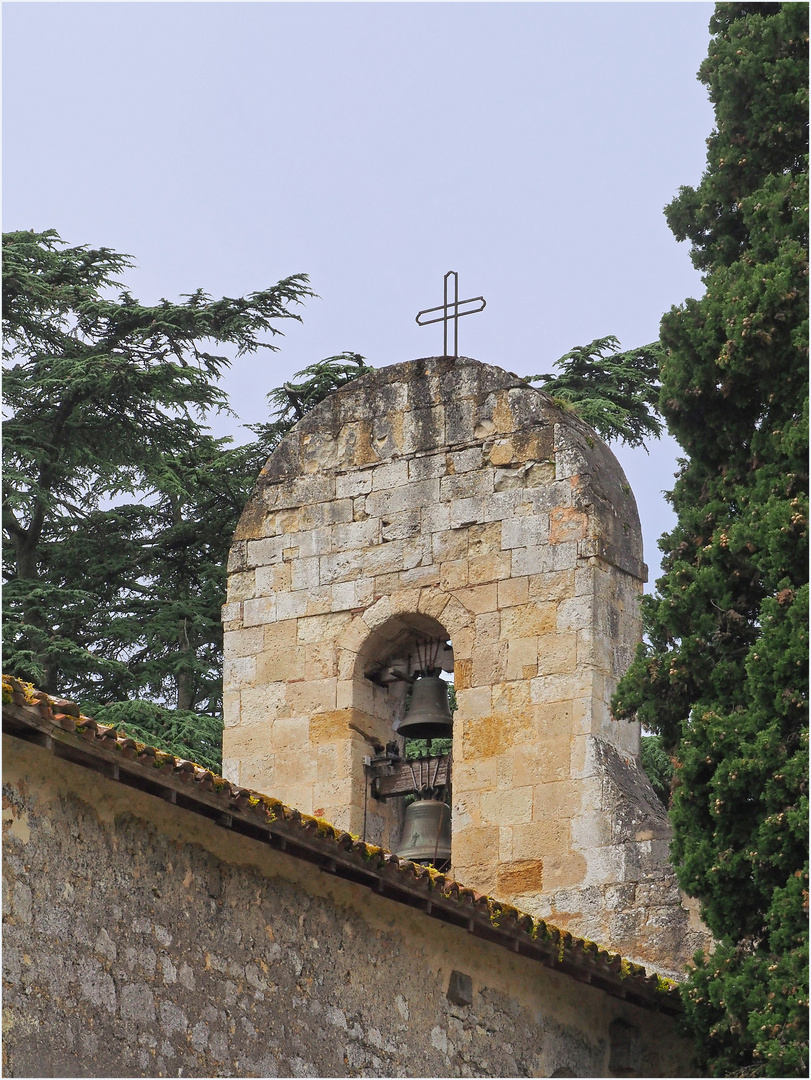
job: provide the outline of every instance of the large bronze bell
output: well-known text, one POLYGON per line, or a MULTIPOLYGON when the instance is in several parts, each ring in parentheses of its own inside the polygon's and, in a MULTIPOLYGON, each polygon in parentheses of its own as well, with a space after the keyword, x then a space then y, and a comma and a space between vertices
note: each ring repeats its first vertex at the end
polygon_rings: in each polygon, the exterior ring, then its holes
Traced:
POLYGON ((422 676, 413 683, 410 708, 406 716, 399 726, 398 734, 407 738, 429 739, 452 737, 452 715, 450 711, 447 690, 447 683, 439 677, 431 676, 422 676))
POLYGON ((421 863, 441 864, 447 862, 451 856, 450 808, 446 803, 428 799, 418 799, 406 807, 401 845, 396 853, 399 857, 421 863))

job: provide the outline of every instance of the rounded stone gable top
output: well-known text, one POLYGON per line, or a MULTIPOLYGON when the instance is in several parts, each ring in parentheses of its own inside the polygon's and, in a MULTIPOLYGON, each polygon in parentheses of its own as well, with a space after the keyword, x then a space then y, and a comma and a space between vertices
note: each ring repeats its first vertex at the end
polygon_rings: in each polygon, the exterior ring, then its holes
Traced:
MULTIPOLYGON (((426 357, 376 369, 344 385, 316 406, 284 437, 263 468, 236 531, 235 540, 272 536, 267 518, 279 510, 334 501, 342 486, 335 479, 351 472, 368 474, 368 493, 441 476, 456 503, 489 492, 562 485, 572 487, 571 506, 588 513, 588 524, 577 535, 580 557, 598 556, 645 581, 640 524, 633 494, 617 458, 593 430, 573 412, 560 407, 549 395, 508 371, 470 358, 426 357), (488 471, 493 483, 462 484, 462 473, 488 471)), ((353 506, 348 520, 358 520, 364 509, 353 506)), ((470 505, 471 522, 482 508, 470 505)))

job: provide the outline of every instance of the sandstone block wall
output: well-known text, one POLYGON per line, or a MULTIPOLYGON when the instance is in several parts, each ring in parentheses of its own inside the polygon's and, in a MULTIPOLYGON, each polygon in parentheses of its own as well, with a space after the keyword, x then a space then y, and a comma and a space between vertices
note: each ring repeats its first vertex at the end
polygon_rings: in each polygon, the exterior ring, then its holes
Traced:
POLYGON ((688 1047, 675 1035, 673 1018, 628 1003, 343 880, 143 792, 51 755, 47 750, 3 736, 4 1076, 537 1076, 690 1076, 688 1047), (612 1024, 635 1033, 634 1072, 612 1072, 612 1024))
POLYGON ((453 736, 452 872, 459 880, 663 969, 676 972, 697 945, 666 864, 669 826, 638 768, 639 729, 610 720, 609 699, 641 636, 638 603, 646 573, 634 497, 614 456, 586 425, 511 374, 469 359, 432 358, 384 368, 347 385, 318 406, 284 439, 263 470, 234 538, 224 619, 226 648, 224 771, 231 780, 268 791, 303 810, 396 850, 402 823, 400 806, 369 800, 364 763, 374 744, 389 741, 403 712, 405 684, 379 678, 393 664, 403 668, 421 636, 447 641, 458 703, 453 736), (627 812, 628 793, 645 796, 627 812))

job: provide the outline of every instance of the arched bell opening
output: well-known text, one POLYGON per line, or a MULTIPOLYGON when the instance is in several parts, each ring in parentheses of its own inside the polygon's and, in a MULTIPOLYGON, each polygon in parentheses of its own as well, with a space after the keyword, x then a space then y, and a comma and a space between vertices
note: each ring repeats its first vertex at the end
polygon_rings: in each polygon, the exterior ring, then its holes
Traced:
POLYGON ((453 718, 447 691, 453 675, 453 648, 447 629, 435 619, 415 612, 392 617, 372 633, 357 655, 356 675, 373 688, 372 696, 377 732, 382 720, 386 730, 385 747, 365 763, 367 787, 364 819, 368 830, 371 821, 392 850, 407 859, 443 868, 449 864, 451 853, 450 804, 451 756, 453 718))

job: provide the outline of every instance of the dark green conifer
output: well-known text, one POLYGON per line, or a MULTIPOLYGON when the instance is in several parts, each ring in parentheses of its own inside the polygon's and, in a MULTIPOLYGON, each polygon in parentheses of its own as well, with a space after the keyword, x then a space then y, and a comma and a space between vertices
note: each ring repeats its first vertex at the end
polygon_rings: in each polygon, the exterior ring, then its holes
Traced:
POLYGON ((703 272, 706 294, 670 311, 662 320, 661 411, 686 454, 671 499, 679 520, 662 542, 664 574, 644 608, 649 645, 642 648, 614 700, 616 716, 636 716, 661 736, 678 763, 671 810, 675 833, 673 855, 682 887, 701 900, 703 915, 720 946, 699 963, 684 992, 688 1023, 697 1037, 700 1065, 716 1076, 806 1076, 808 1068, 808 832, 807 741, 808 609, 808 251, 808 9, 806 4, 719 3, 711 22, 712 45, 699 73, 715 106, 716 128, 708 141, 707 169, 697 189, 683 188, 665 212, 676 238, 690 240, 694 264, 703 272))

